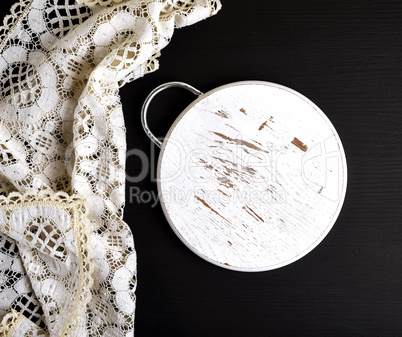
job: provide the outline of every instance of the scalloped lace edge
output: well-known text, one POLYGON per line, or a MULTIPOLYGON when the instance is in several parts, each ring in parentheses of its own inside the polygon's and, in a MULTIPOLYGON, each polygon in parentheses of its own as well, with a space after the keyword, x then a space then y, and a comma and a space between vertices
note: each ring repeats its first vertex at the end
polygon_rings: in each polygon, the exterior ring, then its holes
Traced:
MULTIPOLYGON (((13 210, 19 208, 42 206, 58 207, 67 205, 73 209, 73 229, 79 268, 79 280, 77 290, 71 312, 67 319, 60 335, 60 337, 72 336, 73 332, 77 329, 79 320, 84 313, 88 304, 92 297, 90 290, 93 284, 92 274, 94 270, 93 259, 93 253, 91 247, 90 232, 89 230, 90 226, 88 218, 87 220, 88 209, 84 198, 78 195, 71 196, 64 192, 53 193, 46 190, 35 192, 28 191, 22 194, 18 192, 13 192, 7 196, 0 196, 0 209, 13 210)), ((2 331, 0 325, 0 337, 2 331)))
POLYGON ((2 52, 5 45, 7 41, 9 36, 17 25, 26 15, 29 11, 33 0, 19 0, 13 4, 10 9, 10 14, 6 15, 3 19, 3 24, 0 28, 0 52, 2 52), (20 8, 18 12, 16 10, 20 8))
POLYGON ((81 207, 80 211, 86 216, 88 214, 88 210, 85 206, 85 200, 82 196, 78 195, 69 195, 68 193, 60 191, 55 193, 49 190, 42 190, 38 192, 32 191, 27 191, 23 193, 17 192, 12 192, 7 196, 0 196, 0 208, 10 208, 15 209, 15 208, 38 205, 40 206, 45 205, 60 206, 61 202, 63 204, 80 205, 81 207))
POLYGON ((75 1, 79 4, 83 4, 89 7, 93 7, 97 5, 98 4, 101 6, 108 6, 112 4, 117 4, 128 0, 77 0, 75 1))
POLYGON ((12 337, 18 328, 25 318, 26 317, 22 314, 14 310, 12 310, 12 311, 4 316, 0 324, 0 336, 7 337, 12 337))

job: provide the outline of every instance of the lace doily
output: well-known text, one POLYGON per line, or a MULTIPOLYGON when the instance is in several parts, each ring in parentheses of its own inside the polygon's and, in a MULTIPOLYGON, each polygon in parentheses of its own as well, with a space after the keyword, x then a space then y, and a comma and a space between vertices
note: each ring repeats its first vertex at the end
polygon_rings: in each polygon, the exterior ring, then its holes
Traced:
POLYGON ((159 52, 171 39, 174 29, 195 23, 216 13, 220 8, 219 0, 145 0, 113 0, 22 0, 13 6, 0 31, 0 216, 0 336, 132 336, 134 329, 136 274, 136 257, 132 235, 128 225, 122 220, 125 194, 125 156, 126 150, 124 120, 118 93, 119 87, 157 69, 159 52))

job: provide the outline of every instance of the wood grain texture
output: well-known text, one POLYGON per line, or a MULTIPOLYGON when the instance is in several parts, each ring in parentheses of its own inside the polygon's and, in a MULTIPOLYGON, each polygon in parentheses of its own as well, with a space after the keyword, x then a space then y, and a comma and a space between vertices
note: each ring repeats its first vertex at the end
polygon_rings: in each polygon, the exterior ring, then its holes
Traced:
POLYGON ((182 241, 199 256, 219 266, 240 271, 261 271, 273 269, 289 264, 305 255, 319 243, 332 227, 342 207, 346 189, 347 173, 345 155, 340 141, 335 129, 319 108, 303 96, 288 88, 270 83, 249 81, 230 84, 213 90, 201 96, 184 111, 170 129, 162 145, 158 168, 158 187, 164 212, 172 228, 182 241))
MULTIPOLYGON (((244 337, 357 336, 361 337, 402 336, 402 231, 402 178, 402 116, 402 2, 391 0, 359 0, 259 1, 223 0, 223 8, 216 16, 196 25, 177 31, 168 47, 163 50, 158 71, 122 88, 122 102, 126 120, 128 149, 138 149, 150 155, 152 159, 147 178, 137 183, 128 183, 125 219, 132 228, 138 255, 138 280, 135 337, 244 337), (190 83, 203 91, 228 83, 247 79, 271 81, 291 87, 312 100, 324 111, 336 128, 344 146, 348 164, 348 188, 343 209, 335 225, 323 242, 304 258, 286 267, 264 273, 244 274, 218 268, 200 259, 187 249, 171 230, 160 207, 130 199, 130 187, 157 194, 157 187, 154 182, 158 152, 153 153, 149 139, 143 133, 140 120, 141 105, 149 92, 159 84, 175 80, 190 83)), ((190 93, 174 89, 160 95, 150 107, 150 127, 156 135, 163 137, 179 114, 195 97, 190 93)), ((139 157, 132 156, 127 159, 127 174, 137 176, 143 165, 139 157)), ((4 1, 0 11, 5 14, 11 1, 4 1)))

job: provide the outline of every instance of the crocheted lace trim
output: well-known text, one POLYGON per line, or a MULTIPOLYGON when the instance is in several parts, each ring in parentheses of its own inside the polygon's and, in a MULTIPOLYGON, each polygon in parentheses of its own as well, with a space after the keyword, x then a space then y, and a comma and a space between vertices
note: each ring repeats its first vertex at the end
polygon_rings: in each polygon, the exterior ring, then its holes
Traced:
POLYGON ((75 1, 79 4, 83 4, 89 7, 93 7, 98 4, 101 6, 108 6, 112 4, 112 3, 117 4, 127 0, 77 0, 75 1))
MULTIPOLYGON (((78 326, 78 320, 84 313, 88 304, 91 299, 91 294, 90 290, 93 284, 92 274, 94 270, 93 257, 90 240, 89 222, 87 218, 88 210, 85 201, 81 196, 75 195, 70 196, 64 192, 54 193, 44 190, 37 193, 28 191, 23 194, 16 192, 12 192, 6 197, 0 195, 0 209, 10 211, 21 208, 48 206, 59 208, 68 208, 72 210, 73 216, 73 227, 75 244, 79 267, 79 280, 77 290, 71 312, 67 319, 60 336, 71 336, 78 326)), ((14 327, 19 321, 14 322, 16 314, 12 313, 7 315, 4 319, 13 317, 12 322, 7 321, 0 326, 0 336, 3 336, 1 332, 6 331, 9 335, 10 323, 14 327)), ((2 230, 0 225, 0 231, 2 230)))
POLYGON ((0 195, 8 195, 0 200, 0 252, 10 253, 0 267, 0 275, 5 275, 9 263, 19 275, 11 275, 7 289, 0 289, 0 320, 13 309, 24 314, 26 318, 15 332, 45 329, 52 336, 80 335, 126 337, 133 336, 134 326, 136 275, 136 256, 132 234, 128 225, 123 221, 126 149, 124 119, 118 87, 157 69, 159 51, 169 43, 175 29, 191 25, 215 14, 220 8, 220 0, 114 0, 115 6, 106 0, 78 0, 17 0, 0 31, 0 67, 0 167, 0 195), (48 192, 18 194, 10 192, 29 188, 48 192), (84 202, 81 197, 71 196, 71 191, 86 198, 90 210, 82 209, 84 202), (68 192, 54 194, 50 190, 68 192))
POLYGON ((29 11, 33 0, 19 0, 11 6, 10 10, 10 14, 6 15, 3 20, 3 24, 0 28, 0 52, 3 50, 4 46, 7 41, 7 37, 13 30, 16 26, 26 15, 29 11))
POLYGON ((0 324, 0 336, 5 337, 11 337, 25 318, 22 314, 13 310, 13 311, 4 316, 0 324))

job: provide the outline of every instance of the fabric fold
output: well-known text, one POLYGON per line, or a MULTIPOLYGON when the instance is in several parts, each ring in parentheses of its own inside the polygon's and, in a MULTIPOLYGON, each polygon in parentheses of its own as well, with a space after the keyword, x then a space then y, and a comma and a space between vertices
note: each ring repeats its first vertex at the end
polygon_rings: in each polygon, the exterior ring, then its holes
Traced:
POLYGON ((0 195, 0 251, 0 320, 4 317, 0 330, 7 336, 133 336, 136 280, 136 254, 131 230, 123 220, 125 197, 125 165, 126 147, 124 119, 118 90, 121 86, 157 69, 160 52, 171 40, 174 30, 200 21, 216 13, 220 8, 220 1, 206 0, 143 0, 119 1, 87 0, 48 0, 22 0, 14 6, 0 33, 3 38, 0 47, 0 195))
MULTIPOLYGON (((42 191, 38 193, 29 192, 22 194, 14 192, 7 197, 0 197, 0 231, 18 243, 19 254, 26 274, 43 312, 43 319, 47 330, 51 336, 69 336, 78 328, 77 335, 85 335, 86 324, 81 318, 85 312, 85 309, 91 298, 92 277, 94 266, 92 249, 90 239, 89 223, 86 218, 87 212, 85 201, 76 196, 72 197, 63 192, 53 193, 42 191)), ((20 314, 25 311, 20 308, 20 314)))

